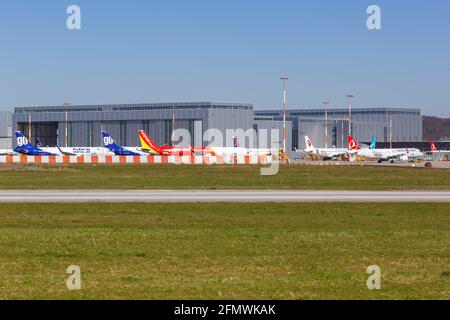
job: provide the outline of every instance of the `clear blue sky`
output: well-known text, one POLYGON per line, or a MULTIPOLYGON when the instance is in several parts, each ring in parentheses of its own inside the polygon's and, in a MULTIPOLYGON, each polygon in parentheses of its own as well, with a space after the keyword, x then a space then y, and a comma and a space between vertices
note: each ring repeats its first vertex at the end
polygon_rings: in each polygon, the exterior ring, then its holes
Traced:
POLYGON ((324 98, 329 99, 332 106, 343 106, 348 92, 355 94, 355 106, 422 107, 424 114, 450 115, 450 0, 386 0, 304 0, 274 1, 256 0, 180 0, 166 1, 46 0, 40 1, 16 0, 2 3, 0 11, 0 109, 10 109, 17 106, 59 104, 67 101, 73 104, 203 101, 250 102, 260 109, 279 107, 281 100, 280 75, 289 74, 289 108, 320 106, 324 98), (66 8, 72 4, 80 5, 82 12, 82 31, 66 30, 66 8), (366 9, 372 3, 382 8, 382 31, 369 31, 366 27, 366 9))

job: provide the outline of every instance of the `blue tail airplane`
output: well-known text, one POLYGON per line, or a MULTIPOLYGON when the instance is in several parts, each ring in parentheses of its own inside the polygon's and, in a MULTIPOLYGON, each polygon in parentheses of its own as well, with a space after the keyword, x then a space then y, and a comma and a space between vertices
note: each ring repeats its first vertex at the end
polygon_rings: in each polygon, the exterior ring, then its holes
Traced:
POLYGON ((56 154, 51 153, 44 150, 31 144, 22 132, 18 131, 15 132, 17 142, 17 146, 14 150, 14 152, 26 155, 33 156, 55 156, 56 154))
POLYGON ((115 155, 120 156, 139 156, 143 155, 143 154, 135 152, 118 145, 117 144, 107 131, 102 131, 102 135, 105 148, 106 148, 115 153, 115 155))

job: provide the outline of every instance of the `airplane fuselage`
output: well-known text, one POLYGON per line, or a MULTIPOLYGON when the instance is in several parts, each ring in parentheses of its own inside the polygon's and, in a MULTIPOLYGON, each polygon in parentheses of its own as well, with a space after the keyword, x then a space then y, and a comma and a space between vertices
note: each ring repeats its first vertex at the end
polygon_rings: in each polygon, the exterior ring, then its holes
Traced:
POLYGON ((315 148, 313 149, 305 149, 304 152, 322 157, 323 158, 335 158, 337 157, 346 155, 348 153, 348 149, 340 148, 315 148))
POLYGON ((368 149, 360 149, 356 154, 356 156, 367 159, 375 159, 385 161, 391 160, 398 159, 405 161, 417 159, 422 158, 424 155, 420 150, 416 149, 372 149, 374 150, 368 149))
POLYGON ((257 156, 276 155, 277 153, 275 149, 260 149, 252 148, 232 147, 207 147, 206 150, 213 155, 220 156, 251 156, 255 155, 257 156))

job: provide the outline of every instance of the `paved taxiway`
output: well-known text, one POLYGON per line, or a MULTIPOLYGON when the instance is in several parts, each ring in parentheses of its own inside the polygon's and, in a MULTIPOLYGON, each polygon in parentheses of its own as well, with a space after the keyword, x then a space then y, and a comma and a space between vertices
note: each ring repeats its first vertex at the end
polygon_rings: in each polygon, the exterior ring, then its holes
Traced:
POLYGON ((191 202, 242 202, 246 203, 269 202, 446 202, 450 203, 450 192, 434 191, 385 191, 381 192, 361 191, 276 191, 266 190, 262 191, 238 190, 223 191, 213 190, 171 191, 151 190, 143 191, 35 191, 0 191, 0 203, 70 203, 93 202, 154 202, 168 203, 191 202))

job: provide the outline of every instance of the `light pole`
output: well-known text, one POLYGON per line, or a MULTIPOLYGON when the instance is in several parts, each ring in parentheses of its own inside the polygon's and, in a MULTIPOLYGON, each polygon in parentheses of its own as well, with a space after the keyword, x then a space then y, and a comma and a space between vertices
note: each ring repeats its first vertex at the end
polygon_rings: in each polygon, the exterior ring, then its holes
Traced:
POLYGON ((289 79, 286 75, 285 77, 281 77, 280 80, 282 80, 283 84, 283 161, 286 161, 286 139, 287 135, 286 128, 287 106, 287 83, 289 79))
POLYGON ((32 142, 32 111, 32 106, 30 106, 28 114, 28 139, 31 144, 32 142))
POLYGON ((325 113, 325 148, 328 148, 328 112, 329 102, 330 101, 326 100, 323 102, 325 113))
POLYGON ((65 147, 68 147, 68 109, 70 105, 69 103, 64 103, 65 115, 65 147))
POLYGON ((352 135, 352 100, 354 97, 354 95, 347 95, 349 110, 349 127, 348 134, 351 135, 352 135))
POLYGON ((390 121, 390 131, 389 129, 390 133, 389 137, 390 143, 390 149, 394 148, 393 147, 393 140, 392 142, 393 138, 393 118, 391 114, 389 121, 390 121))
POLYGON ((175 141, 176 143, 175 138, 175 105, 173 105, 172 110, 172 136, 171 138, 172 146, 175 146, 175 141))

